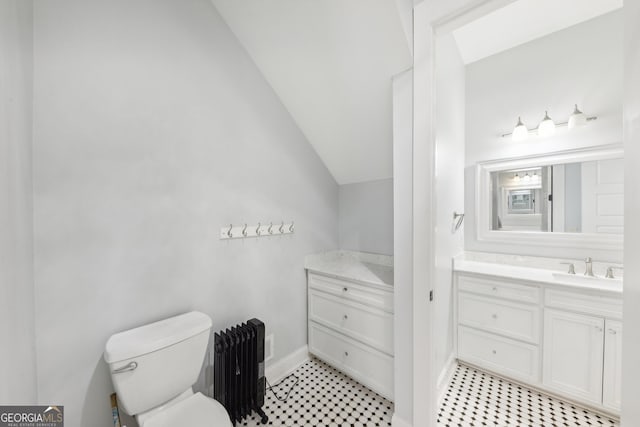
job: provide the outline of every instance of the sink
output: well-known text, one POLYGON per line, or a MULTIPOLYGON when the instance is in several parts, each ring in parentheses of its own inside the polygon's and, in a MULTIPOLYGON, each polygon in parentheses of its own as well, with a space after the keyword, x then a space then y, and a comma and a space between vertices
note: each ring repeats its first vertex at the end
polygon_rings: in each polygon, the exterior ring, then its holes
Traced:
POLYGON ((606 288, 621 288, 623 284, 623 279, 619 277, 611 279, 603 277, 592 277, 579 274, 571 274, 559 272, 553 272, 552 274, 554 279, 561 282, 591 287, 606 288))

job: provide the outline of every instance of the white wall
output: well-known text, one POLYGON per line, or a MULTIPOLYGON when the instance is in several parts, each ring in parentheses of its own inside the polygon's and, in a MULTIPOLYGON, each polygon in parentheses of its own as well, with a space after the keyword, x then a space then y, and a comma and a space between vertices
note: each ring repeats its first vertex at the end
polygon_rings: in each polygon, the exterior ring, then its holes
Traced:
POLYGON ((465 239, 465 249, 520 254, 571 257, 591 256, 613 261, 620 257, 620 253, 598 251, 593 248, 567 250, 483 243, 477 240, 475 224, 475 164, 482 161, 558 151, 568 149, 622 142, 622 66, 623 12, 619 10, 588 21, 471 64, 467 66, 466 81, 467 104, 466 111, 466 166, 465 205, 467 220, 465 239), (499 135, 511 131, 519 115, 530 128, 537 126, 546 109, 557 122, 566 121, 572 111, 574 103, 578 104, 586 114, 598 116, 598 120, 585 127, 569 132, 565 129, 559 129, 555 136, 546 139, 534 137, 522 142, 514 142, 509 138, 503 138, 499 135))
POLYGON ((407 71, 393 78, 393 157, 394 171, 393 188, 394 228, 394 394, 394 407, 393 426, 411 425, 413 418, 413 311, 412 250, 413 244, 412 187, 413 189, 412 157, 413 141, 412 137, 413 111, 412 107, 413 93, 413 71, 407 71))
POLYGON ((0 343, 0 404, 33 404, 36 400, 36 379, 34 321, 32 198, 31 180, 32 74, 32 15, 33 3, 28 0, 1 0, 0 5, 0 343))
POLYGON ((445 380, 447 367, 453 352, 453 317, 452 258, 464 250, 464 231, 460 228, 456 233, 453 226, 453 212, 464 213, 464 168, 465 146, 465 68, 452 34, 438 36, 436 43, 436 127, 435 190, 436 194, 435 255, 435 278, 434 288, 435 296, 433 324, 433 345, 435 349, 435 369, 441 382, 445 380))
POLYGON ((119 0, 105 1, 63 0, 35 2, 34 151, 36 330, 38 353, 39 401, 64 405, 68 427, 111 425, 109 404, 110 380, 102 355, 104 344, 112 333, 192 309, 210 314, 216 330, 253 317, 261 318, 275 337, 275 361, 306 344, 306 292, 303 259, 306 254, 338 248, 338 187, 276 96, 208 0, 119 0), (227 223, 294 220, 297 233, 285 237, 219 241, 219 228, 227 223))
POLYGON ((640 406, 637 401, 640 394, 640 314, 640 265, 640 224, 637 220, 640 216, 640 1, 626 1, 624 8, 624 24, 625 32, 624 41, 625 79, 624 86, 625 90, 624 109, 625 169, 625 231, 624 262, 625 266, 624 299, 623 367, 622 384, 622 427, 634 427, 640 425, 640 406))
POLYGON ((339 185, 339 245, 341 249, 374 253, 393 255, 393 179, 385 179, 344 185, 339 185))

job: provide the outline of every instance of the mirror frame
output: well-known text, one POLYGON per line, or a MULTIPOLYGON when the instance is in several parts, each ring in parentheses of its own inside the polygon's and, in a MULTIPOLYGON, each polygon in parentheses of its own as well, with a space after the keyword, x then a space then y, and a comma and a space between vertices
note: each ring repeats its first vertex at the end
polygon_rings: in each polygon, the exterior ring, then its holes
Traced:
POLYGON ((557 152, 483 162, 477 163, 475 198, 477 240, 484 242, 569 248, 592 248, 596 249, 622 251, 623 247, 623 235, 607 234, 524 231, 500 231, 491 229, 491 173, 504 170, 526 168, 530 167, 613 159, 624 157, 623 144, 611 144, 587 148, 561 151, 557 152))

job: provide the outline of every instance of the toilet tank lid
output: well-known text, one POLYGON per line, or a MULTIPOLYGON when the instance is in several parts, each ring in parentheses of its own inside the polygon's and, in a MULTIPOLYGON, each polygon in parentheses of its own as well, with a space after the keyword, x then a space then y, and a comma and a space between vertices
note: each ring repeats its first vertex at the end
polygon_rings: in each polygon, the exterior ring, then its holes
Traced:
POLYGON ((107 363, 114 363, 144 355, 178 343, 210 329, 212 325, 211 318, 204 313, 194 311, 166 319, 112 335, 107 342, 105 347, 104 358, 107 363))

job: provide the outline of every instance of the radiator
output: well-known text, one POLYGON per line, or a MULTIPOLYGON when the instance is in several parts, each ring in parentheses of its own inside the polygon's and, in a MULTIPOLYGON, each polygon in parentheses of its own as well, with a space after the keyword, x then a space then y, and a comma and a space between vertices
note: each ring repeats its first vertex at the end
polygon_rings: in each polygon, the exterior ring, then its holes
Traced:
POLYGON ((267 424, 268 418, 262 409, 264 403, 266 388, 266 380, 264 374, 264 350, 265 328, 264 323, 257 319, 252 319, 247 322, 214 334, 214 398, 225 407, 234 425, 249 416, 253 410, 261 417, 262 424, 267 424))

